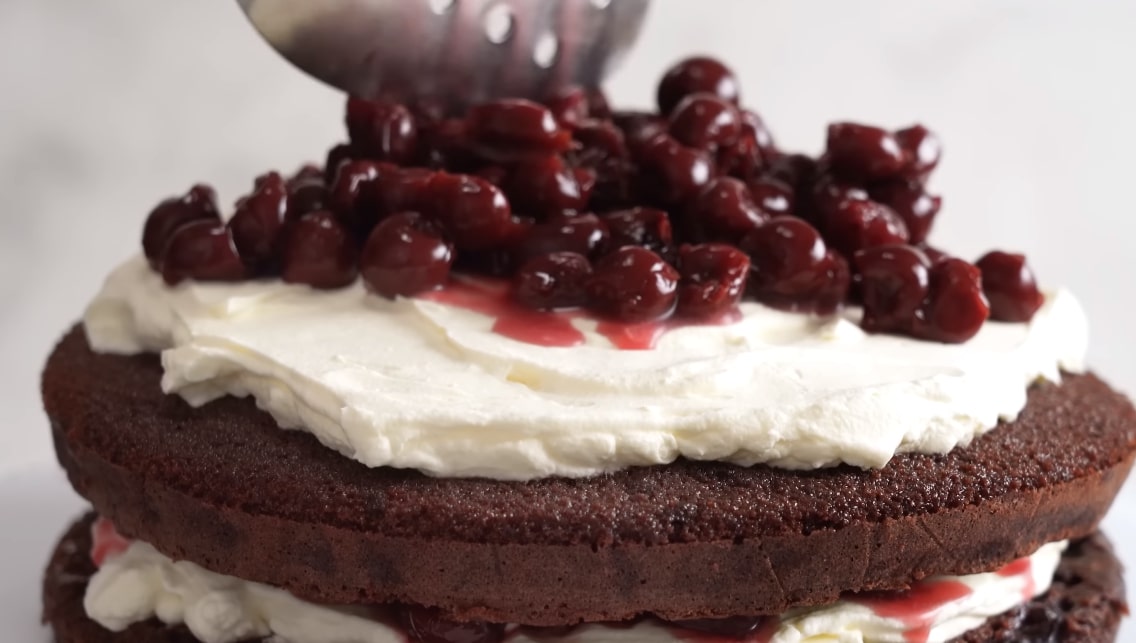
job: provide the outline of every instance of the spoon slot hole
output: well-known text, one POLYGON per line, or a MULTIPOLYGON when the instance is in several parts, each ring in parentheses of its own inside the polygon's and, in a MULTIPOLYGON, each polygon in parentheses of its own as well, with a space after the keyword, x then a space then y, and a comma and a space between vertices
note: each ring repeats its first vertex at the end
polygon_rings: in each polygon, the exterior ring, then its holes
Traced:
POLYGON ((551 68, 555 63, 559 50, 559 42, 555 34, 551 32, 544 32, 538 39, 535 46, 533 54, 533 59, 536 65, 542 68, 551 68))
POLYGON ((432 13, 439 16, 444 15, 452 9, 456 1, 457 0, 429 0, 429 6, 432 13))
POLYGON ((503 2, 492 6, 484 13, 483 24, 486 36, 493 44, 503 44, 511 37, 514 26, 514 17, 510 8, 503 2))

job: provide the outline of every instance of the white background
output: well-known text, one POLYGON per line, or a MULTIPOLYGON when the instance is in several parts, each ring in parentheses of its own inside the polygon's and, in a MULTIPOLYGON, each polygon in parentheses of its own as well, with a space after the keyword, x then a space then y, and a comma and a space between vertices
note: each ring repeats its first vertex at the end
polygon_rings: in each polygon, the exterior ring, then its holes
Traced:
MULTIPOLYGON (((662 69, 685 53, 711 52, 729 61, 741 76, 745 101, 765 116, 782 147, 815 152, 822 143, 825 122, 839 118, 899 127, 919 120, 941 133, 948 151, 934 184, 946 199, 934 241, 947 249, 972 257, 993 246, 1026 251, 1045 285, 1068 285, 1083 299, 1094 325, 1091 363, 1120 389, 1136 392, 1136 343, 1131 340, 1135 221, 1133 196, 1136 144, 1136 2, 1036 0, 883 1, 658 0, 636 53, 608 84, 617 105, 647 105, 662 69)), ((342 138, 340 97, 289 68, 255 37, 231 0, 3 0, 0 4, 0 410, 0 472, 49 466, 52 457, 37 392, 39 369, 55 338, 75 320, 111 265, 137 250, 142 218, 152 204, 200 179, 214 183, 230 202, 265 168, 292 169, 342 138)), ((1109 518, 1111 535, 1121 543, 1130 566, 1136 566, 1136 495, 1131 484, 1109 518)), ((17 543, 8 529, 0 530, 0 550, 17 543)))

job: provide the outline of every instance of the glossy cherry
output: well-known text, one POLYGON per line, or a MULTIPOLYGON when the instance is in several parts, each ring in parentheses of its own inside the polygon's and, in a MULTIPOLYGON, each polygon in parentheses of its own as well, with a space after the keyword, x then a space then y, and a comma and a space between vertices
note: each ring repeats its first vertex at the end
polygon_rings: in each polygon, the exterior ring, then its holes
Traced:
POLYGON ((528 307, 540 310, 552 310, 582 306, 587 302, 586 286, 592 274, 592 268, 587 256, 573 252, 555 252, 534 257, 521 264, 514 279, 513 297, 520 303, 528 307))
POLYGON ((1031 320, 1044 303, 1044 297, 1038 287, 1033 273, 1027 264, 1025 255, 992 250, 975 263, 981 274, 983 291, 989 303, 991 319, 1008 322, 1025 322, 1031 320))
POLYGON ((905 174, 920 181, 925 181, 933 170, 937 167, 942 155, 942 146, 940 141, 934 133, 921 125, 915 125, 895 132, 895 137, 905 155, 905 174))
POLYGON ((746 254, 732 245, 711 243, 680 247, 678 255, 678 268, 681 278, 678 289, 676 314, 692 318, 711 318, 735 307, 745 291, 746 282, 750 269, 750 260, 746 254))
POLYGON ((197 221, 206 221, 217 223, 221 220, 215 191, 207 185, 201 184, 194 186, 183 196, 166 199, 160 203, 149 213, 143 228, 142 243, 144 254, 153 269, 157 269, 161 262, 162 254, 174 233, 185 224, 197 221))
POLYGON ((331 185, 334 181, 341 165, 352 159, 360 155, 350 144, 339 144, 329 149, 323 171, 323 177, 326 184, 331 185))
POLYGON ((884 245, 858 251, 854 258, 863 310, 861 325, 867 332, 910 334, 929 296, 931 262, 921 251, 909 245, 884 245))
POLYGON ((422 216, 414 211, 393 214, 376 226, 365 243, 359 261, 359 269, 365 284, 369 290, 385 297, 411 296, 440 287, 448 280, 454 257, 453 246, 443 239, 439 231, 422 216))
POLYGON ((258 182, 252 194, 238 201, 235 213, 228 223, 234 243, 243 261, 253 270, 258 272, 270 269, 275 262, 281 230, 284 226, 288 208, 289 197, 287 184, 280 174, 274 172, 258 182))
POLYGON ((593 213, 570 217, 560 217, 527 228, 516 248, 515 253, 519 263, 531 258, 557 252, 571 252, 594 258, 603 253, 609 245, 610 235, 607 224, 593 213))
POLYGON ((893 134, 881 128, 851 123, 834 123, 828 127, 826 156, 834 172, 844 177, 857 180, 875 180, 897 177, 905 170, 907 163, 906 154, 893 134))
POLYGON ((983 293, 981 271, 975 266, 958 258, 947 258, 932 266, 930 273, 930 293, 921 315, 917 318, 912 333, 918 338, 946 343, 963 343, 977 334, 989 317, 990 311, 989 305, 983 293))
POLYGON ((777 153, 774 146, 772 137, 761 118, 756 113, 749 111, 740 111, 740 134, 734 142, 719 146, 716 152, 716 159, 719 173, 745 179, 751 179, 767 168, 777 153))
POLYGON ((416 643, 500 643, 505 638, 505 626, 481 621, 469 622, 459 622, 446 619, 435 609, 413 606, 409 606, 402 609, 401 619, 411 642, 416 643))
POLYGON ((347 228, 329 211, 324 210, 310 213, 288 224, 284 234, 280 257, 282 279, 286 282, 304 284, 320 289, 331 289, 343 287, 353 282, 357 276, 357 253, 356 244, 347 228))
POLYGON ((898 179, 872 185, 868 190, 872 199, 888 206, 899 215, 908 231, 910 242, 914 244, 923 243, 928 236, 942 204, 941 197, 929 194, 917 179, 898 179))
POLYGON ((248 274, 235 246, 229 229, 218 221, 211 219, 199 219, 182 225, 171 235, 161 257, 160 271, 165 282, 170 285, 175 285, 186 279, 205 281, 238 281, 246 278, 248 274))
POLYGON ((594 171, 581 168, 576 169, 568 167, 559 156, 548 156, 517 165, 510 173, 502 186, 513 210, 539 219, 553 216, 579 213, 586 207, 595 183, 594 171))
POLYGON ((742 133, 742 124, 741 117, 736 107, 731 103, 723 100, 712 94, 699 93, 686 96, 674 109, 670 114, 668 128, 670 135, 681 144, 697 149, 710 150, 735 143, 742 133))
POLYGON ((770 218, 755 202, 749 188, 741 180, 731 177, 719 177, 710 181, 697 196, 692 199, 686 210, 686 217, 695 238, 717 241, 737 242, 770 218))
POLYGON ((493 247, 509 237, 513 223, 510 206, 501 190, 484 179, 473 176, 439 172, 430 178, 425 187, 425 196, 428 216, 441 224, 446 233, 454 242, 457 247, 478 250, 493 247))
POLYGON ((390 214, 407 211, 425 211, 435 205, 431 191, 431 183, 439 172, 424 168, 387 168, 381 167, 374 187, 375 197, 380 218, 390 214))
POLYGON ((697 194, 713 177, 715 172, 713 162, 707 153, 684 146, 666 133, 658 133, 638 147, 632 149, 633 156, 639 165, 640 173, 638 177, 641 189, 661 205, 668 206, 678 205, 697 194))
POLYGON ((888 207, 870 200, 846 200, 839 203, 834 210, 824 216, 823 229, 826 242, 843 255, 850 257, 859 250, 876 246, 907 243, 908 239, 908 232, 902 219, 888 207))
POLYGON ((623 132, 628 148, 634 149, 648 141, 659 133, 666 132, 668 123, 666 119, 654 113, 633 111, 616 112, 612 119, 612 123, 623 132))
POLYGON ((609 232, 609 247, 614 249, 626 246, 641 246, 666 257, 673 251, 673 229, 667 213, 658 209, 637 207, 631 209, 614 211, 602 215, 603 221, 607 224, 609 232))
POLYGON ((336 213, 344 224, 354 231, 365 234, 377 221, 380 215, 379 208, 379 199, 377 184, 380 174, 398 172, 396 166, 369 160, 349 160, 341 164, 329 191, 327 199, 329 208, 336 213))
POLYGON ((850 283, 850 276, 847 261, 827 248, 819 232, 806 221, 790 216, 775 217, 760 226, 742 240, 739 247, 750 257, 751 266, 748 290, 758 301, 783 310, 829 314, 838 309, 846 298, 850 283))
POLYGON ((739 84, 732 71, 719 61, 706 57, 692 57, 679 62, 668 70, 660 81, 657 92, 657 103, 661 113, 669 115, 685 97, 698 93, 708 93, 732 104, 738 104, 740 96, 739 84))
POLYGON ((579 85, 569 85, 558 89, 541 101, 550 111, 558 124, 564 128, 572 129, 590 117, 589 91, 579 85))
POLYGON ((349 135, 353 147, 369 158, 403 164, 411 162, 416 157, 418 140, 418 129, 413 114, 405 105, 384 101, 369 101, 353 97, 348 100, 346 115, 346 122, 349 135))
POLYGON ((667 316, 673 311, 676 303, 679 272, 655 253, 642 247, 626 246, 613 251, 598 261, 586 286, 588 307, 606 316, 628 323, 646 322, 667 316))
POLYGON ((629 153, 623 132, 609 121, 588 120, 579 124, 572 134, 579 149, 574 153, 579 165, 594 167, 607 159, 626 159, 629 153))
POLYGON ((771 216, 777 216, 793 214, 795 209, 795 195, 791 186, 777 179, 770 177, 757 177, 746 182, 746 184, 755 203, 766 213, 771 216))
POLYGON ((488 159, 496 161, 519 161, 565 151, 571 146, 571 134, 560 127, 551 111, 542 105, 523 99, 503 99, 476 106, 469 111, 466 118, 467 133, 478 153, 488 159))

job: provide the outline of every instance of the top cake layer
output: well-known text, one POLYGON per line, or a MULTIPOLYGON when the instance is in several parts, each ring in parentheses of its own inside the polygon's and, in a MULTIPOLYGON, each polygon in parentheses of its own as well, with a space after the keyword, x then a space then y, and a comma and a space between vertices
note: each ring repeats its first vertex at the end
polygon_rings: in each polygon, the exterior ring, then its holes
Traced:
POLYGON ((623 328, 621 332, 658 334, 653 350, 620 350, 621 339, 590 319, 528 312, 521 330, 501 324, 509 312, 487 282, 466 282, 423 298, 384 299, 367 295, 361 284, 329 292, 268 280, 233 284, 187 282, 170 288, 137 257, 115 271, 86 314, 86 333, 95 350, 124 353, 162 350, 163 388, 198 406, 223 395, 250 395, 283 426, 308 429, 325 444, 367 465, 411 468, 442 477, 476 476, 509 479, 591 475, 632 466, 668 463, 680 457, 806 469, 843 463, 882 468, 897 452, 945 453, 1020 412, 1029 385, 1040 377, 1057 382, 1060 370, 1081 372, 1087 344, 1087 325, 1081 308, 1067 292, 1055 292, 1030 323, 988 323, 964 345, 937 344, 899 336, 866 334, 856 325, 858 309, 831 318, 785 313, 754 303, 743 303, 731 323, 623 328), (535 326, 556 318, 556 331, 578 334, 580 344, 569 348, 532 344, 544 337, 535 326))

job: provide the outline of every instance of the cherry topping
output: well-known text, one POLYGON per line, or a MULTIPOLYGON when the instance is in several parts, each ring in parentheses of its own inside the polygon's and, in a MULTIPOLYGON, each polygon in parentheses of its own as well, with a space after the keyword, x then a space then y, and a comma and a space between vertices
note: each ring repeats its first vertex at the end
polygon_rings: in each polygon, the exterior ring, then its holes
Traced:
POLYGON ((607 224, 593 214, 571 217, 562 217, 528 228, 516 251, 516 255, 521 261, 555 252, 571 252, 594 258, 607 248, 610 236, 607 224))
POLYGON ((734 143, 742 133, 742 124, 740 115, 734 105, 711 94, 700 93, 687 96, 675 107, 669 118, 669 133, 680 143, 689 147, 706 150, 734 143))
POLYGON ((584 255, 573 252, 555 252, 531 258, 522 264, 516 275, 514 289, 514 296, 517 301, 526 306, 540 310, 551 310, 583 306, 587 300, 586 285, 592 273, 591 265, 584 255))
POLYGON ((990 318, 998 321, 1015 322, 1029 321, 1044 303, 1044 297, 1039 290, 1032 271, 1027 264, 1024 255, 997 251, 993 251, 980 258, 976 265, 981 272, 983 291, 990 304, 990 318))
POLYGON ((714 171, 713 163, 705 152, 686 147, 665 133, 658 133, 638 147, 631 149, 640 166, 639 180, 644 189, 663 205, 676 205, 697 194, 712 178, 714 171))
POLYGON ((834 123, 828 129, 826 155, 834 171, 845 177, 856 179, 872 180, 889 178, 897 176, 903 172, 907 163, 907 158, 895 136, 891 133, 881 128, 851 123, 834 123))
POLYGON ((413 160, 417 152, 418 132, 414 117, 408 108, 400 104, 383 101, 369 101, 353 97, 348 100, 346 120, 349 137, 354 147, 368 157, 400 164, 406 164, 413 160))
POLYGON ((186 279, 205 281, 238 281, 247 277, 246 269, 238 254, 229 229, 218 221, 210 219, 200 219, 181 225, 170 237, 162 254, 160 268, 163 279, 168 285, 175 285, 186 279))
POLYGON ((143 251, 152 268, 157 269, 161 262, 162 254, 174 233, 185 224, 203 220, 218 224, 221 220, 214 190, 206 185, 200 184, 192 187, 184 196, 167 199, 158 204, 149 214, 144 225, 142 240, 143 251))
POLYGON ((425 189, 429 216, 440 223, 459 248, 482 249, 491 247, 505 240, 510 235, 512 223, 510 206, 503 193, 494 185, 479 177, 439 172, 429 179, 425 189))
POLYGON ((570 133, 560 128, 552 112, 542 105, 523 99, 505 99, 473 107, 468 114, 466 124, 468 133, 479 153, 491 160, 500 161, 523 160, 536 156, 544 156, 567 150, 571 143, 570 133))
POLYGON ((427 168, 402 168, 380 165, 378 178, 374 188, 380 217, 399 212, 425 210, 431 205, 431 182, 438 173, 427 168))
POLYGON ((835 210, 824 217, 825 240, 838 251, 847 256, 851 256, 858 250, 875 246, 906 243, 908 239, 908 232, 902 219, 888 207, 870 200, 846 200, 839 203, 835 210))
POLYGON ((331 186, 327 199, 332 210, 337 213, 343 223, 358 233, 364 233, 378 221, 379 213, 377 182, 381 172, 396 172, 395 166, 368 160, 353 160, 342 163, 331 186))
POLYGON ((405 212, 392 215, 376 226, 366 241, 359 261, 361 275, 368 289, 385 297, 411 296, 442 286, 448 278, 453 260, 453 247, 445 241, 434 227, 419 214, 414 212, 405 212))
POLYGON ((623 132, 609 121, 588 120, 579 124, 574 131, 574 138, 580 148, 576 155, 579 164, 587 166, 594 166, 608 159, 625 159, 629 154, 623 132))
POLYGON ((719 177, 712 180, 691 202, 686 212, 691 224, 691 228, 697 230, 696 237, 713 240, 736 242, 769 218, 755 202, 745 183, 738 179, 730 177, 719 177))
POLYGON ((481 621, 471 622, 459 622, 447 620, 435 609, 413 606, 407 606, 401 613, 403 624, 411 641, 418 643, 499 643, 504 640, 506 626, 481 621))
POLYGON ((681 277, 678 293, 676 313, 687 317, 708 318, 726 311, 736 306, 744 292, 747 278, 750 268, 750 261, 746 254, 732 245, 722 244, 704 244, 692 246, 682 246, 679 251, 679 270, 681 277))
POLYGON ((827 248, 819 232, 805 221, 791 216, 775 217, 759 227, 742 240, 740 248, 750 256, 751 264, 748 289, 758 301, 783 310, 830 314, 839 308, 846 298, 850 283, 850 277, 847 261, 827 248))
POLYGON ((907 334, 911 333, 916 319, 929 293, 930 275, 930 261, 922 252, 912 246, 902 245, 887 245, 865 249, 856 253, 854 260, 858 274, 862 302, 864 311, 861 325, 864 330, 873 333, 889 332, 907 334))
POLYGON ((331 289, 343 287, 353 282, 357 275, 357 256, 356 245, 348 231, 331 212, 324 210, 310 213, 289 224, 285 233, 281 252, 282 278, 285 282, 304 284, 321 289, 331 289))
POLYGON ((573 85, 560 88, 544 99, 543 103, 551 112, 556 121, 561 127, 574 128, 590 117, 589 92, 582 87, 573 85))
POLYGON ((600 313, 625 322, 644 322, 661 318, 671 313, 676 304, 679 273, 656 253, 641 247, 626 246, 616 250, 598 261, 586 287, 589 306, 600 313))
POLYGON ((910 127, 896 131, 895 136, 906 157, 906 173, 921 181, 925 181, 938 164, 942 154, 942 146, 937 136, 929 130, 921 125, 915 125, 910 127))
POLYGON ((316 210, 329 209, 329 192, 321 176, 314 178, 307 178, 299 180, 289 180, 288 185, 287 214, 288 219, 294 219, 316 210))
POLYGON ((341 165, 345 163, 358 155, 358 154, 350 144, 340 144, 331 148, 328 153, 323 172, 323 176, 325 183, 329 185, 333 183, 341 165))
POLYGON ((706 57, 691 57, 680 62, 668 70, 660 82, 657 93, 657 102, 661 113, 670 114, 685 97, 698 93, 708 93, 730 103, 738 104, 740 96, 739 85, 732 71, 719 61, 706 57))
POLYGON ((749 179, 767 166, 776 153, 771 136, 760 117, 755 112, 741 111, 740 134, 734 142, 720 147, 716 153, 719 172, 743 179, 749 179))
POLYGON ((312 181, 322 181, 324 177, 324 170, 319 165, 310 164, 305 164, 298 168, 296 172, 288 178, 287 182, 290 188, 294 186, 312 181))
POLYGON ((673 249, 673 233, 670 220, 664 211, 650 208, 633 208, 627 210, 613 211, 602 216, 610 232, 609 248, 619 248, 625 246, 640 246, 667 257, 673 249))
POLYGON ((667 130, 667 120, 653 113, 630 111, 615 113, 611 122, 623 132, 629 149, 641 145, 656 135, 667 130))
POLYGON ((771 216, 789 215, 793 213, 795 204, 795 197, 793 189, 785 183, 771 177, 758 177, 747 182, 747 186, 754 201, 764 212, 771 216))
POLYGON ((517 211, 540 218, 565 214, 573 214, 585 209, 595 179, 593 171, 580 168, 579 172, 565 166, 560 156, 549 156, 516 166, 506 180, 504 188, 512 208, 517 211), (585 184, 581 184, 580 178, 584 178, 585 184))
POLYGON ((243 261, 251 268, 257 271, 262 271, 270 268, 276 255, 279 236, 284 225, 288 202, 288 188, 280 174, 274 172, 258 182, 252 194, 238 201, 235 213, 228 223, 234 243, 243 261))
POLYGON ((920 182, 912 179, 898 179, 871 186, 869 190, 872 199, 888 206, 902 218, 909 234, 909 241, 914 244, 925 242, 942 204, 941 197, 928 194, 920 182))
POLYGON ((930 272, 930 293, 921 315, 917 318, 912 332, 918 338, 947 343, 963 343, 977 334, 990 314, 989 304, 983 294, 981 272, 976 266, 957 258, 947 258, 934 265, 930 272))

